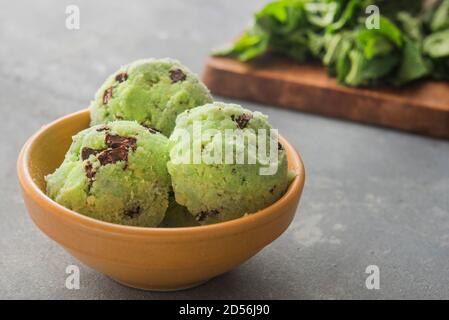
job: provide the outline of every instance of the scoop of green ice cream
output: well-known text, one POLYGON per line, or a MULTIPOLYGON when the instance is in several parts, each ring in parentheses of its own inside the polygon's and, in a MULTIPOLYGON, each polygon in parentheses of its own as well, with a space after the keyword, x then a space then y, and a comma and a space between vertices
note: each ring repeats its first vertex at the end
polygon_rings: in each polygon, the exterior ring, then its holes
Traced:
POLYGON ((165 166, 168 159, 168 139, 161 134, 146 128, 133 121, 115 121, 104 125, 98 125, 84 130, 73 137, 73 143, 68 151, 62 164, 55 172, 46 176, 47 188, 47 194, 58 203, 68 208, 96 219, 119 224, 150 227, 158 226, 163 219, 168 206, 168 194, 170 190, 170 177, 165 166))
POLYGON ((153 59, 139 60, 122 67, 108 78, 96 93, 95 100, 90 103, 91 125, 103 124, 113 120, 134 120, 147 127, 153 128, 168 136, 174 128, 177 115, 185 110, 211 102, 212 98, 208 90, 195 74, 175 60, 167 59, 153 59))
POLYGON ((288 170, 286 154, 276 135, 270 135, 271 128, 266 116, 258 112, 252 112, 237 105, 216 102, 186 111, 178 116, 175 128, 170 138, 170 160, 167 164, 177 202, 187 208, 201 224, 215 223, 238 218, 247 213, 253 213, 272 204, 284 194, 291 180, 288 170), (268 166, 269 153, 274 157, 275 161, 270 162, 272 166, 268 166), (236 139, 226 138, 226 134, 233 134, 236 139), (262 132, 264 132, 267 139, 263 139, 262 132), (200 126, 201 134, 197 132, 200 126), (201 158, 198 162, 198 153, 201 158))

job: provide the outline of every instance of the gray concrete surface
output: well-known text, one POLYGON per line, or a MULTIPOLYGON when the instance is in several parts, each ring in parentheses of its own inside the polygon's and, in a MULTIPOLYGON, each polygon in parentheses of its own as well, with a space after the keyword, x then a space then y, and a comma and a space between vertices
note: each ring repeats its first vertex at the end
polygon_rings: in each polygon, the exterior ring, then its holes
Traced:
POLYGON ((195 289, 170 293, 145 292, 124 287, 78 262, 38 230, 29 219, 20 195, 15 170, 15 161, 20 148, 29 136, 43 125, 63 115, 85 107, 104 78, 122 64, 141 57, 176 57, 200 74, 210 49, 229 40, 244 27, 253 11, 261 6, 261 1, 199 1, 123 1, 3 1, 0 13, 0 107, 4 118, 0 126, 1 151, 0 188, 0 298, 129 299, 215 298, 220 299, 248 298, 321 299, 449 298, 449 142, 294 112, 251 103, 244 103, 247 107, 267 113, 276 127, 297 147, 304 159, 307 172, 306 187, 294 222, 283 236, 242 266, 195 289), (65 8, 66 4, 78 4, 81 11, 81 30, 71 32, 65 28, 65 8), (73 292, 65 288, 65 267, 75 263, 81 267, 81 289, 73 292), (373 264, 380 268, 380 290, 368 290, 365 286, 365 267, 373 264))

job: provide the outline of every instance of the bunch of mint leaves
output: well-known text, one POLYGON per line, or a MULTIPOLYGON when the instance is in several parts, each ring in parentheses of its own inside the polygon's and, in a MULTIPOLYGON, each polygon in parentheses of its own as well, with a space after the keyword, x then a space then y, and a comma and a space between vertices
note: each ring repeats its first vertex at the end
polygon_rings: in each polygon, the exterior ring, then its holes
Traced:
POLYGON ((423 1, 419 0, 278 0, 268 4, 255 15, 253 24, 229 47, 215 51, 212 55, 233 57, 243 61, 249 61, 272 53, 290 57, 299 62, 319 61, 324 65, 331 76, 335 76, 339 83, 353 87, 365 86, 388 85, 401 86, 421 78, 430 78, 449 81, 449 0, 435 0, 429 5, 423 5, 423 1), (365 10, 372 5, 378 6, 380 12, 378 28, 368 28, 366 22, 370 14, 365 10))

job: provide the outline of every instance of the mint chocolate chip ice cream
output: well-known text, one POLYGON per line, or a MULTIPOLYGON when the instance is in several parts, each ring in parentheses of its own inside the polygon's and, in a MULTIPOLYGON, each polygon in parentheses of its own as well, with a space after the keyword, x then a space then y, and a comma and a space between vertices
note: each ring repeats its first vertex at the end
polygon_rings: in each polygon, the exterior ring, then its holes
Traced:
POLYGON ((164 135, 144 127, 133 121, 115 121, 104 125, 98 125, 84 130, 76 134, 61 166, 54 172, 46 176, 47 188, 47 194, 54 200, 64 206, 87 216, 109 222, 127 225, 150 227, 157 227, 163 219, 169 204, 170 178, 166 168, 166 163, 168 159, 168 140, 164 135))
POLYGON ((208 90, 195 74, 175 60, 167 59, 151 59, 139 60, 122 67, 109 77, 96 93, 95 98, 91 103, 90 108, 92 125, 106 123, 113 120, 134 120, 145 126, 161 132, 167 136, 173 131, 177 115, 188 109, 212 102, 212 98, 208 90))
POLYGON ((249 213, 253 213, 272 204, 284 194, 291 180, 288 170, 286 153, 282 145, 278 143, 277 136, 270 134, 272 128, 266 116, 259 112, 252 112, 237 105, 216 102, 182 112, 178 117, 175 128, 170 138, 170 160, 167 165, 171 178, 176 201, 186 207, 200 224, 210 224, 234 219, 249 213), (236 139, 226 139, 226 133, 232 133, 236 139), (195 132, 199 127, 202 132, 200 136, 195 132), (267 157, 271 160, 273 155, 276 162, 268 162, 267 157), (262 139, 262 132, 266 132, 266 139, 262 139))

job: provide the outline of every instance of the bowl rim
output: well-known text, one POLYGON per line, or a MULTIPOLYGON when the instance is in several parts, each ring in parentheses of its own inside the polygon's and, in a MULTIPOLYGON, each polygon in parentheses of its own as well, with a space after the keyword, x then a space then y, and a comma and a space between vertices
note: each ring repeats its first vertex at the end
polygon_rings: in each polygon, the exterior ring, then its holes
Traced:
POLYGON ((305 178, 305 171, 303 162, 300 156, 293 146, 283 137, 279 134, 279 139, 293 163, 290 168, 295 171, 296 176, 282 197, 269 206, 254 213, 248 214, 236 219, 215 224, 189 227, 166 228, 152 227, 143 227, 123 225, 107 222, 89 217, 60 205, 45 194, 37 185, 31 176, 29 168, 29 161, 30 153, 32 149, 46 131, 74 118, 80 118, 84 117, 89 113, 89 109, 84 109, 59 118, 42 127, 26 141, 20 152, 17 162, 17 174, 22 190, 26 194, 41 206, 44 206, 53 213, 65 220, 79 224, 89 229, 106 233, 127 234, 134 235, 149 236, 153 235, 157 236, 170 235, 168 236, 187 235, 213 232, 219 234, 236 231, 236 228, 248 229, 250 225, 259 224, 274 219, 279 209, 287 205, 299 193, 300 198, 304 186, 305 178))

